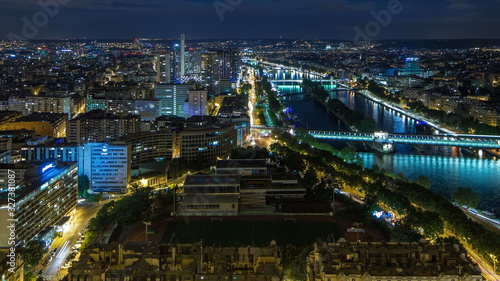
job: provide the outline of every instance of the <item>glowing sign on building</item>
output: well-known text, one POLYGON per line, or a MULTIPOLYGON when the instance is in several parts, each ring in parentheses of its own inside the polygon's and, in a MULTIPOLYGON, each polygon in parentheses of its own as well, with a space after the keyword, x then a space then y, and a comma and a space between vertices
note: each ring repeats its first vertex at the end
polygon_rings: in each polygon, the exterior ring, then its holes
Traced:
POLYGON ((55 167, 53 163, 50 163, 52 164, 47 165, 44 167, 43 167, 41 171, 43 172, 41 173, 43 173, 49 169, 53 168, 55 167))

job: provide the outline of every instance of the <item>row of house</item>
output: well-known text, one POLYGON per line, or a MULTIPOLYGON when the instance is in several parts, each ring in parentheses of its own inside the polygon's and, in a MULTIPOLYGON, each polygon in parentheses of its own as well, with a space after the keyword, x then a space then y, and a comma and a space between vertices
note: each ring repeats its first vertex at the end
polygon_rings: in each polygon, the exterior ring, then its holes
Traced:
MULTIPOLYGON (((79 261, 74 262, 69 271, 67 281, 93 280, 119 281, 124 280, 152 280, 159 281, 166 280, 193 281, 206 280, 217 281, 228 280, 271 281, 288 280, 286 272, 290 270, 281 260, 285 259, 282 249, 273 240, 268 247, 206 247, 203 243, 185 244, 131 243, 122 244, 114 243, 103 245, 95 245, 84 250, 81 254, 79 261)), ((483 281, 479 268, 462 253, 457 245, 447 244, 433 244, 423 240, 417 243, 349 242, 342 238, 336 243, 315 244, 313 249, 306 258, 306 281, 374 281, 381 280, 404 281, 483 281)))

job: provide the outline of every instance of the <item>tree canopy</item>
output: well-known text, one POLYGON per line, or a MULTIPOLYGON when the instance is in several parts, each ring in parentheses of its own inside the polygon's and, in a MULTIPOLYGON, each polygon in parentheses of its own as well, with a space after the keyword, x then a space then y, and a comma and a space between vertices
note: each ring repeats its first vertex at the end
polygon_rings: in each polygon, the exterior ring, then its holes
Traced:
POLYGON ((470 208, 476 208, 478 205, 480 200, 480 196, 474 192, 471 188, 468 188, 458 187, 456 191, 453 193, 452 197, 455 202, 456 203, 460 206, 467 206, 470 208))

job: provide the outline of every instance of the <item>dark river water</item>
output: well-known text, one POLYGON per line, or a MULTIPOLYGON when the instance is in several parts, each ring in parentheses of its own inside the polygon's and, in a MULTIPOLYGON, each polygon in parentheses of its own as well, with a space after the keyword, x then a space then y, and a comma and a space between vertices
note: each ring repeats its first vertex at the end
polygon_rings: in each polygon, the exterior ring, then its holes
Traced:
MULTIPOLYGON (((421 147, 417 148, 407 145, 396 145, 396 154, 388 155, 367 152, 360 144, 358 150, 364 161, 364 166, 370 168, 375 164, 396 174, 403 173, 407 178, 416 179, 422 174, 431 180, 432 184, 431 189, 437 193, 449 198, 458 187, 470 187, 477 193, 481 195, 479 209, 492 211, 500 218, 500 161, 468 156, 455 147, 421 147)), ((433 134, 432 130, 427 129, 417 124, 415 120, 395 112, 354 93, 344 92, 330 94, 339 99, 350 108, 361 112, 367 117, 373 118, 377 123, 380 130, 394 133, 433 134)), ((294 95, 286 98, 284 102, 301 120, 300 126, 313 130, 329 130, 348 131, 347 127, 336 118, 328 114, 322 105, 302 95, 294 95)), ((280 91, 292 93, 301 91, 297 86, 280 87, 280 91)), ((345 147, 346 143, 331 143, 339 148, 345 147)))

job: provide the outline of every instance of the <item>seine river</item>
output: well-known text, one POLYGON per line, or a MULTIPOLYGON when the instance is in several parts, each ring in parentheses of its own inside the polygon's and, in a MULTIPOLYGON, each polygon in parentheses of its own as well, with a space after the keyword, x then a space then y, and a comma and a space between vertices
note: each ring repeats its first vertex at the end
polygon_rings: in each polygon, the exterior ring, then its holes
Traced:
MULTIPOLYGON (((489 159, 482 159, 464 155, 457 147, 424 147, 414 148, 408 145, 397 145, 395 155, 388 155, 366 152, 362 146, 358 149, 364 161, 364 166, 370 168, 375 164, 396 174, 403 173, 407 178, 414 179, 421 175, 428 177, 432 183, 431 189, 437 193, 449 198, 458 186, 469 187, 482 196, 479 209, 492 211, 500 218, 500 161, 489 159)), ((396 133, 407 133, 432 134, 432 130, 426 130, 415 121, 392 111, 384 107, 355 94, 346 92, 331 93, 345 104, 352 109, 362 112, 365 116, 374 118, 378 125, 380 130, 396 133)), ((292 109, 292 112, 298 115, 301 121, 301 126, 317 130, 335 130, 346 131, 347 127, 336 118, 327 114, 323 106, 308 98, 301 95, 287 97, 285 104, 292 109)), ((299 92, 298 86, 294 87, 279 87, 284 92, 299 92)), ((334 143, 339 148, 346 144, 334 143)))

